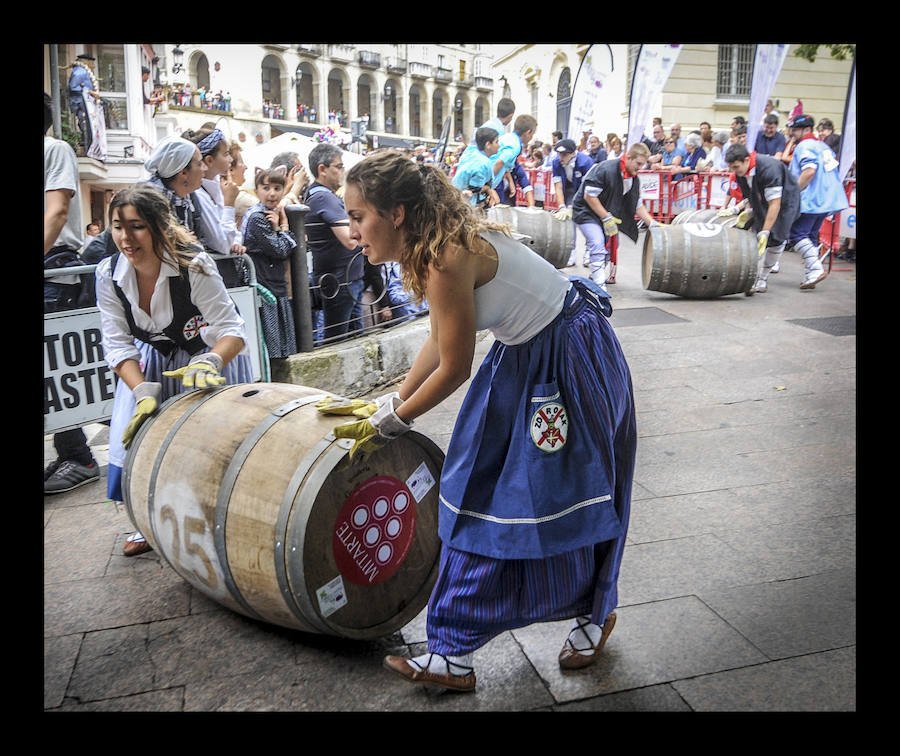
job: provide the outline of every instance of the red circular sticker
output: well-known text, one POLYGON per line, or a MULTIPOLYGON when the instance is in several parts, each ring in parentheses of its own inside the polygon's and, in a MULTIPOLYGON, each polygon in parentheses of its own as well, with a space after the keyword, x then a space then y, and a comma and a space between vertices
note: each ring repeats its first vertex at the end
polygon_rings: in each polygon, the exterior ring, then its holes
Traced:
POLYGON ((343 577, 356 584, 368 585, 380 583, 393 575, 405 559, 413 539, 416 521, 415 500, 404 482, 389 476, 375 476, 357 487, 346 500, 336 520, 333 541, 333 552, 339 570, 343 577))

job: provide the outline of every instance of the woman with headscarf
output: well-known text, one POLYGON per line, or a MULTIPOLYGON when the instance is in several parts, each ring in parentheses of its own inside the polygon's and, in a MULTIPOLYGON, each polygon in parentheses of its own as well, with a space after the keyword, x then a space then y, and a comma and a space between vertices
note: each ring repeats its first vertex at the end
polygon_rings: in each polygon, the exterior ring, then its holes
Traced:
MULTIPOLYGON (((141 424, 169 397, 184 390, 253 381, 243 321, 228 293, 212 260, 172 216, 168 198, 147 181, 116 193, 109 207, 110 234, 118 251, 98 264, 95 275, 104 357, 118 377, 110 426, 108 497, 114 501, 123 501, 121 479, 127 451, 141 424)), ((140 532, 132 533, 122 549, 126 557, 142 553, 151 548, 140 532)))

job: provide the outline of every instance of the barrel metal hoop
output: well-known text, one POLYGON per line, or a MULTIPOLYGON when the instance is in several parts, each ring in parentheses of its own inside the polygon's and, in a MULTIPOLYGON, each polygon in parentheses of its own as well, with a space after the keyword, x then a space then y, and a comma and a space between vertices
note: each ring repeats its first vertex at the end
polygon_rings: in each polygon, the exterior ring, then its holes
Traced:
MULTIPOLYGON (((301 551, 305 541, 306 525, 318 492, 334 468, 346 454, 347 446, 343 441, 353 441, 349 439, 342 439, 336 444, 331 444, 322 456, 322 460, 312 472, 308 482, 299 492, 294 520, 299 524, 291 532, 290 550, 301 551)), ((297 589, 291 595, 298 605, 303 616, 327 634, 340 634, 325 619, 320 616, 317 608, 313 606, 306 588, 305 572, 302 559, 294 559, 290 565, 290 579, 297 589)), ((281 540, 287 546, 287 539, 281 540)))
POLYGON ((693 252, 692 248, 693 234, 686 230, 683 233, 684 244, 683 245, 683 260, 681 268, 681 274, 680 285, 677 290, 677 295, 684 296, 689 289, 689 273, 692 269, 693 263, 693 252))
POLYGON ((292 595, 287 572, 287 527, 295 498, 307 474, 322 454, 331 446, 335 439, 334 435, 329 433, 312 448, 301 461, 287 485, 275 526, 274 563, 277 580, 283 599, 294 615, 305 624, 321 629, 314 615, 306 616, 292 595))
MULTIPOLYGON (((151 473, 148 489, 148 518, 150 522, 154 539, 158 545, 162 543, 155 525, 154 509, 155 503, 155 492, 158 474, 168 447, 180 429, 194 412, 214 396, 230 387, 225 386, 215 389, 207 390, 207 394, 186 411, 174 424, 167 434, 157 453, 151 473)), ((173 396, 160 407, 160 412, 176 399, 184 397, 184 391, 173 396)), ((160 548, 159 552, 174 571, 180 574, 178 569, 168 558, 164 550, 160 548)))
POLYGON ((261 420, 243 440, 238 447, 227 467, 219 487, 215 508, 213 535, 214 544, 218 559, 223 572, 224 581, 232 597, 252 617, 264 621, 263 617, 248 603, 241 593, 233 577, 228 563, 225 536, 228 507, 236 480, 243 467, 244 463, 254 447, 273 425, 290 412, 308 404, 324 399, 327 395, 319 394, 298 398, 290 401, 272 411, 261 420))

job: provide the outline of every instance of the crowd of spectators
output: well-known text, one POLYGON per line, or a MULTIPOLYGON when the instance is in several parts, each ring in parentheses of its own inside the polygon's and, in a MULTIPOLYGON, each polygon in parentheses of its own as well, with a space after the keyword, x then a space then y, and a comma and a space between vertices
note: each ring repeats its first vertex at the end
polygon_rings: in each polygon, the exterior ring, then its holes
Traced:
POLYGON ((221 90, 214 92, 202 86, 194 90, 189 83, 174 85, 170 90, 171 101, 173 105, 181 107, 200 107, 204 109, 227 112, 231 112, 231 97, 230 92, 221 90))

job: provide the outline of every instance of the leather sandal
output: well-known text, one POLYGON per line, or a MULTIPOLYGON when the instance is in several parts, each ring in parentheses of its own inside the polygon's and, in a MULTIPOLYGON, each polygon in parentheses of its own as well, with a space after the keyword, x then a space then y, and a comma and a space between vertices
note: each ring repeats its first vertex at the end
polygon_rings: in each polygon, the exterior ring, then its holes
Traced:
POLYGON ((601 636, 595 647, 587 633, 583 628, 591 622, 582 623, 581 618, 577 618, 578 628, 584 636, 588 644, 588 648, 579 649, 571 642, 571 630, 558 657, 559 665, 562 669, 579 669, 593 664, 597 659, 616 623, 616 612, 611 612, 604 622, 601 636))
POLYGON ((138 531, 128 536, 123 546, 123 554, 129 557, 138 555, 152 550, 152 546, 146 540, 138 531))
POLYGON ((466 671, 461 674, 448 673, 442 674, 431 672, 413 659, 391 655, 385 657, 383 661, 384 668, 397 674, 409 683, 420 683, 460 692, 469 692, 475 690, 476 680, 473 668, 453 663, 438 653, 446 661, 448 668, 455 667, 466 671), (411 666, 410 661, 415 667, 411 666))

